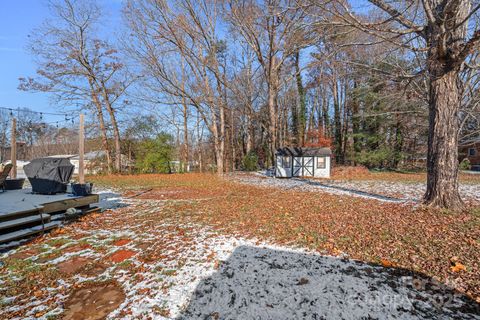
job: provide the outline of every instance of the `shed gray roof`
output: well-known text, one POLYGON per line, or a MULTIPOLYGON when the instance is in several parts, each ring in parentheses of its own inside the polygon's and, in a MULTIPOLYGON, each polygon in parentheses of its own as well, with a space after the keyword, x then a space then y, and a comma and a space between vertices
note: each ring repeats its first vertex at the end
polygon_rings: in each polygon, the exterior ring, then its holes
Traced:
POLYGON ((278 156, 293 156, 297 157, 314 156, 331 156, 332 152, 330 148, 314 147, 285 147, 277 149, 276 154, 278 156))

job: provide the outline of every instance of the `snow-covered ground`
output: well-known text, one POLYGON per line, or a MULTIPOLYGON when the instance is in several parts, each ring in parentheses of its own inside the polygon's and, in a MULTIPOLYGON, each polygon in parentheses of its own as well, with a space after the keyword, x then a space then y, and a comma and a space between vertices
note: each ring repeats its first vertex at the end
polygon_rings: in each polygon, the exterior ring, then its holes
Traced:
MULTIPOLYGON (((322 192, 339 195, 345 195, 375 199, 380 201, 395 202, 419 202, 425 193, 426 185, 423 183, 381 181, 379 180, 365 181, 357 181, 312 179, 294 178, 287 179, 268 177, 262 173, 246 174, 239 173, 230 176, 230 178, 237 182, 259 186, 279 188, 287 190, 322 192)), ((459 188, 461 196, 466 202, 473 203, 480 203, 480 184, 461 184, 459 188)))
MULTIPOLYGON (((70 273, 59 273, 54 285, 46 287, 39 283, 40 293, 17 296, 3 296, 7 279, 24 280, 13 269, 0 276, 1 318, 30 319, 46 319, 69 312, 69 298, 76 289, 87 283, 91 285, 113 281, 124 293, 124 300, 108 314, 108 319, 368 319, 451 319, 480 319, 474 308, 478 305, 426 277, 401 270, 370 265, 363 262, 309 252, 300 248, 285 247, 232 235, 222 235, 211 229, 179 219, 175 214, 162 212, 164 201, 132 199, 122 201, 125 206, 66 226, 60 234, 46 239, 37 245, 28 247, 34 253, 26 259, 39 267, 47 267, 51 270, 59 270, 71 261, 84 262, 84 268, 71 262, 70 273), (125 257, 118 260, 111 257, 125 257)), ((26 248, 20 248, 0 256, 0 260, 12 258, 26 248)), ((93 307, 86 305, 82 309, 93 307)))
POLYGON ((127 201, 121 196, 121 192, 116 190, 101 188, 103 189, 95 190, 94 192, 99 195, 99 203, 92 204, 92 206, 97 206, 101 208, 103 210, 120 208, 125 206, 127 205, 127 201))

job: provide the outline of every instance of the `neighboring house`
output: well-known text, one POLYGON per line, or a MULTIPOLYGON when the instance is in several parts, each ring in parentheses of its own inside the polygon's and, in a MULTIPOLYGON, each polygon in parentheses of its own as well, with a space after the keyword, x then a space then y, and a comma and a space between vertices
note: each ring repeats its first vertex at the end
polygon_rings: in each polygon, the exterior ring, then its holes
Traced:
POLYGON ((173 160, 169 162, 169 166, 172 173, 189 172, 196 166, 199 165, 194 161, 189 161, 185 166, 184 162, 183 162, 179 160, 173 160))
POLYGON ((473 141, 462 145, 459 149, 459 160, 461 161, 465 159, 468 159, 471 165, 472 170, 480 171, 480 139, 473 141))
POLYGON ((275 156, 276 160, 275 173, 275 177, 284 177, 288 178, 293 177, 312 177, 329 178, 331 171, 331 161, 332 151, 328 148, 304 147, 301 148, 297 147, 285 147, 277 149, 275 156))
MULTIPOLYGON (((102 150, 96 150, 84 154, 84 158, 85 174, 97 174, 106 171, 106 152, 102 150)), ((68 158, 75 167, 74 174, 78 174, 79 170, 79 155, 53 155, 52 158, 68 158)), ((127 156, 122 154, 121 157, 121 162, 122 170, 127 170, 131 168, 133 164, 128 160, 127 156)))
MULTIPOLYGON (((27 155, 27 150, 26 143, 21 141, 17 141, 17 159, 28 160, 27 155)), ((8 160, 11 160, 11 148, 9 145, 8 147, 0 146, 0 162, 4 162, 8 160)))

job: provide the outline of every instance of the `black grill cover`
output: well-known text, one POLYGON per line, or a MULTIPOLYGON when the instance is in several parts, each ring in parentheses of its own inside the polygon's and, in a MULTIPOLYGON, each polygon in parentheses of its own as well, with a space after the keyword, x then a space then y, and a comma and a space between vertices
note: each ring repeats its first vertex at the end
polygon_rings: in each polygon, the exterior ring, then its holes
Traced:
POLYGON ((48 194, 65 193, 67 184, 73 174, 74 168, 69 159, 63 158, 41 158, 32 160, 30 163, 24 166, 24 171, 32 186, 33 193, 48 194))

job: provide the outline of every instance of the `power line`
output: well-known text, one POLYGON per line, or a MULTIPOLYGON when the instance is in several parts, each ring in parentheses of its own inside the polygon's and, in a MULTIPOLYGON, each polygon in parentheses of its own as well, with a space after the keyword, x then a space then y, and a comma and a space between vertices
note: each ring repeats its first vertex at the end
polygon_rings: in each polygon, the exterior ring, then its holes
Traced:
MULTIPOLYGON (((29 126, 38 125, 46 127, 47 126, 51 126, 56 125, 57 128, 59 124, 61 124, 70 122, 73 124, 75 123, 75 119, 79 116, 78 115, 68 116, 65 113, 65 119, 56 121, 48 122, 34 122, 30 121, 28 122, 29 126)), ((10 121, 3 121, 5 122, 0 122, 0 124, 4 124, 2 125, 7 126, 10 124, 10 121)))
POLYGON ((61 116, 68 116, 71 114, 69 113, 56 113, 39 111, 35 111, 28 108, 20 109, 21 108, 4 107, 0 107, 0 109, 10 111, 10 115, 13 115, 13 112, 25 112, 38 114, 42 115, 61 116))

